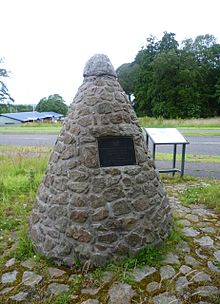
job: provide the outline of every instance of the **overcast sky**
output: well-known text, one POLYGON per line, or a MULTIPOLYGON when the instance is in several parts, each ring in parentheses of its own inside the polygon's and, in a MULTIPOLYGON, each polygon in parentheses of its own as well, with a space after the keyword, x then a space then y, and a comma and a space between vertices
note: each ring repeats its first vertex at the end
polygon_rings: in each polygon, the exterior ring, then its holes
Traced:
POLYGON ((109 57, 115 69, 124 63, 133 61, 136 54, 145 44, 146 40, 151 34, 160 39, 165 31, 175 33, 179 42, 186 38, 194 38, 198 35, 205 34, 213 34, 220 44, 220 29, 219 22, 220 0, 110 0, 4 0, 0 0, 0 56, 5 58, 5 67, 11 71, 11 78, 6 82, 11 94, 17 104, 37 104, 41 98, 57 93, 63 97, 69 105, 83 80, 82 75, 86 61, 96 53, 104 53, 109 57))

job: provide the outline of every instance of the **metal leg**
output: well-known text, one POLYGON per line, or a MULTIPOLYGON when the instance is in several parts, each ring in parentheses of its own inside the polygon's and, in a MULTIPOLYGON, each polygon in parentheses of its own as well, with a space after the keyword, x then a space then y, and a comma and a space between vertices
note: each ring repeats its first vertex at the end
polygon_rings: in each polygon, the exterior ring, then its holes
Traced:
MULTIPOLYGON (((174 144, 173 155, 173 169, 175 169, 176 165, 176 156, 177 144, 174 144)), ((173 171, 172 175, 174 176, 175 175, 175 171, 173 171)))
POLYGON ((153 142, 153 158, 155 161, 155 154, 156 150, 156 146, 153 142))
POLYGON ((181 169, 181 178, 184 174, 184 168, 185 162, 185 158, 186 144, 183 144, 182 149, 182 154, 181 169))
POLYGON ((146 144, 148 148, 149 141, 149 137, 147 133, 146 136, 146 144))

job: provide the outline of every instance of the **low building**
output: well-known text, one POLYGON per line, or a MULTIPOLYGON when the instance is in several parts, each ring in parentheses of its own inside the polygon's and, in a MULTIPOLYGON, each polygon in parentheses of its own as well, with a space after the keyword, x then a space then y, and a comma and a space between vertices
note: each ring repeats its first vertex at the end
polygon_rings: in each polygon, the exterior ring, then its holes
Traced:
POLYGON ((10 113, 6 113, 0 114, 0 125, 17 124, 19 124, 29 122, 35 122, 49 120, 55 121, 63 119, 64 115, 54 112, 41 112, 34 111, 30 112, 24 112, 10 113))

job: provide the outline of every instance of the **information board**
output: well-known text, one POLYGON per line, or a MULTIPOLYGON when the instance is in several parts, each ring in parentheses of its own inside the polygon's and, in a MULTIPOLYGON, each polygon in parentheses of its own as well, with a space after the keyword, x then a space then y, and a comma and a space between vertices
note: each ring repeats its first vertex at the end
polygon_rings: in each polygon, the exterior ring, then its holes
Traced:
POLYGON ((155 144, 188 144, 188 142, 180 132, 175 128, 145 128, 145 130, 147 134, 155 144))

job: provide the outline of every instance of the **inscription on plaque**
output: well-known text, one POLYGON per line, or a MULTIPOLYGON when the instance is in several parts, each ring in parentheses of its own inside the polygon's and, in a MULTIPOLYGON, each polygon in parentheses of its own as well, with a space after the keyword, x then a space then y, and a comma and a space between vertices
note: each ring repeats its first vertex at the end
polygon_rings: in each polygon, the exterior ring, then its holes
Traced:
POLYGON ((115 166, 119 166, 134 165, 137 163, 136 162, 133 139, 129 137, 101 137, 103 138, 98 138, 98 144, 99 156, 100 166, 102 167, 115 166))

